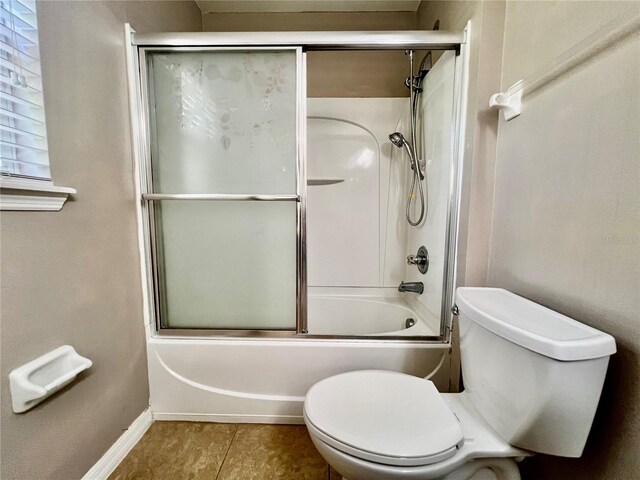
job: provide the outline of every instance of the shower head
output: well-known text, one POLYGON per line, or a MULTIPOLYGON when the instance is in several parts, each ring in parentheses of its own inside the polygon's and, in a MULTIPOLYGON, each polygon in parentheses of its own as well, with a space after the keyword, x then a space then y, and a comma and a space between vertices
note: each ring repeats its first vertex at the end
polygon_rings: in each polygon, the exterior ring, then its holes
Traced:
POLYGON ((402 148, 407 142, 403 135, 399 132, 395 132, 389 135, 389 139, 393 144, 399 148, 402 148))
POLYGON ((389 135, 389 139, 396 147, 401 148, 405 148, 408 154, 411 167, 412 170, 419 173, 420 179, 424 179, 424 175, 418 164, 414 146, 406 140, 402 133, 398 132, 395 132, 389 135))

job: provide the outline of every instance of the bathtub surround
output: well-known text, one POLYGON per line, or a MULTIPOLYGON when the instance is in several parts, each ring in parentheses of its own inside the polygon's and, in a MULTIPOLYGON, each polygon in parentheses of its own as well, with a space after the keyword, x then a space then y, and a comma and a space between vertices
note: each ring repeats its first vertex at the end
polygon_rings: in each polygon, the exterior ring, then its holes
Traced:
MULTIPOLYGON (((456 72, 454 52, 448 51, 443 53, 434 65, 422 84, 423 90, 419 97, 418 111, 419 127, 417 135, 420 155, 426 161, 426 178, 425 183, 427 202, 427 213, 424 221, 416 227, 406 227, 406 233, 403 260, 410 254, 415 254, 421 246, 425 246, 429 254, 429 268, 425 274, 421 273, 416 266, 403 262, 404 270, 402 280, 409 282, 424 282, 424 291, 421 295, 403 294, 405 298, 417 302, 428 317, 440 319, 442 311, 443 289, 443 277, 446 265, 447 235, 451 178, 455 171, 452 145, 453 130, 448 126, 453 123, 454 113, 454 85, 456 72)), ((400 222, 405 223, 404 214, 405 192, 400 208, 400 222)), ((407 175, 404 192, 410 191, 411 175, 407 175)), ((415 202, 412 215, 417 218, 419 209, 419 203, 415 202)), ((402 158, 402 163, 406 170, 406 158, 402 158)))
POLYGON ((424 90, 419 99, 418 149, 426 162, 428 204, 429 208, 425 221, 417 227, 409 227, 405 217, 405 205, 411 182, 406 151, 392 147, 388 140, 389 131, 409 131, 407 99, 362 98, 346 99, 314 98, 308 100, 308 178, 344 177, 345 182, 331 187, 309 188, 307 218, 309 286, 321 294, 322 287, 380 287, 380 295, 390 295, 382 289, 391 289, 398 297, 411 303, 437 334, 440 322, 448 212, 449 187, 453 163, 451 126, 454 116, 455 54, 447 51, 435 64, 422 85, 424 90), (406 256, 416 252, 421 245, 427 245, 431 259, 430 269, 423 276, 415 266, 406 265, 406 256), (425 282, 424 295, 407 294, 397 295, 397 288, 401 281, 425 282))
POLYGON ((45 479, 80 479, 148 405, 147 376, 137 244, 123 38, 123 22, 130 21, 138 30, 200 30, 201 16, 194 2, 38 2, 38 16, 51 167, 55 182, 76 188, 78 193, 58 212, 1 212, 2 311, 1 366, 2 397, 1 408, 1 473, 2 480, 45 479), (12 413, 7 374, 14 368, 64 344, 72 344, 81 355, 91 358, 94 366, 71 385, 28 412, 19 415, 12 413))
MULTIPOLYGON (((307 189, 307 238, 308 286, 313 287, 384 287, 395 289, 403 279, 404 272, 406 231, 403 206, 407 163, 388 142, 387 136, 407 114, 407 98, 312 98, 307 101, 308 126, 307 141, 308 179, 336 178, 344 181, 335 185, 311 186, 307 189)), ((402 77, 398 75, 397 81, 402 83, 402 77)))

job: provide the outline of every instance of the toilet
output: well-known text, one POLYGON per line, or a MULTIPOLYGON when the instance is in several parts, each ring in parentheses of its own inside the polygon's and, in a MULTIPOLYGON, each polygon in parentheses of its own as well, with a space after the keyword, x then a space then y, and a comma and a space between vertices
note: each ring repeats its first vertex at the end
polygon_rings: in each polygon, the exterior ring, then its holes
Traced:
POLYGON ((451 480, 520 480, 517 461, 536 453, 570 457, 581 457, 601 393, 609 358, 617 350, 613 337, 503 289, 464 287, 456 291, 460 333, 460 345, 464 390, 460 393, 439 393, 431 381, 398 372, 370 370, 349 372, 324 379, 311 387, 304 402, 304 419, 314 445, 329 464, 348 480, 442 479, 451 480))

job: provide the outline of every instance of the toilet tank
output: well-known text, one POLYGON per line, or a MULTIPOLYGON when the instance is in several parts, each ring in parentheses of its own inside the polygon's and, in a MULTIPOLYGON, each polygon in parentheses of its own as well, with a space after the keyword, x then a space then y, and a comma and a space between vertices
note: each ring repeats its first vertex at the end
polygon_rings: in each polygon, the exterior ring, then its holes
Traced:
POLYGON ((503 289, 466 287, 457 289, 456 299, 459 315, 461 359, 465 391, 461 394, 498 433, 512 445, 536 452, 568 457, 581 457, 592 423, 603 385, 609 358, 616 350, 613 337, 503 289))

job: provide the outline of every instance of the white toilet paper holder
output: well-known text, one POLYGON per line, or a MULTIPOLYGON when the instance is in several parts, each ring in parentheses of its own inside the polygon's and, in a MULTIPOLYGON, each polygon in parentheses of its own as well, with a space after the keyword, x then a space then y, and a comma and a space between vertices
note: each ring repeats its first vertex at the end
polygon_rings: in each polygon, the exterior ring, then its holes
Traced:
POLYGON ((91 367, 92 361, 79 355, 71 345, 64 345, 10 372, 9 377, 13 411, 18 414, 29 410, 73 381, 79 373, 91 367))

